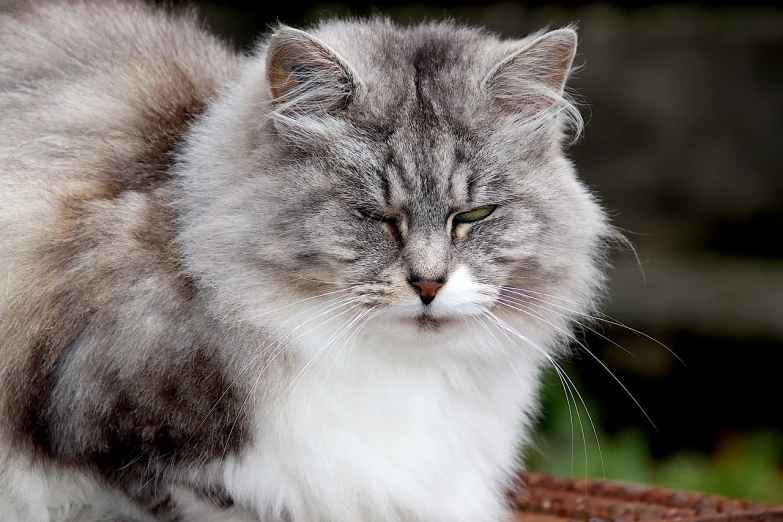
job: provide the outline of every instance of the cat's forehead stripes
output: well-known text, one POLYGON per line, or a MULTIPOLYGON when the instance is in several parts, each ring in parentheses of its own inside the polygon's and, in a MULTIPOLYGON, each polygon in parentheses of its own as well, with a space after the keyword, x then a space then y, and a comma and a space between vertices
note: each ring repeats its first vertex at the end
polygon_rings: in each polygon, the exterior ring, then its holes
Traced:
POLYGON ((477 138, 470 126, 469 115, 465 113, 465 99, 472 89, 470 75, 463 72, 471 66, 464 45, 434 32, 419 40, 409 53, 409 67, 389 73, 401 75, 404 79, 401 83, 404 88, 404 100, 395 116, 396 128, 390 138, 395 173, 406 188, 406 198, 415 197, 428 204, 455 206, 470 204, 476 193, 476 186, 480 179, 480 173, 475 171, 469 161, 477 138))
MULTIPOLYGON (((362 45, 357 47, 354 35, 337 30, 339 25, 315 32, 353 67, 363 82, 362 95, 358 101, 356 114, 349 111, 350 121, 359 128, 361 137, 372 137, 365 144, 376 151, 376 164, 362 166, 367 203, 382 203, 390 210, 410 209, 443 221, 450 208, 471 206, 481 197, 484 186, 491 181, 476 160, 476 153, 487 139, 478 124, 482 115, 478 113, 481 79, 498 56, 487 57, 484 35, 450 26, 434 25, 400 30, 378 22, 371 33, 361 33, 362 45)), ((356 141, 353 136, 340 144, 353 147, 356 141)))
POLYGON ((476 176, 461 150, 463 146, 456 137, 447 132, 441 132, 427 139, 406 128, 391 138, 391 152, 385 165, 379 174, 384 187, 384 200, 392 207, 406 205, 418 210, 433 209, 439 215, 453 207, 470 204, 475 188, 476 176))

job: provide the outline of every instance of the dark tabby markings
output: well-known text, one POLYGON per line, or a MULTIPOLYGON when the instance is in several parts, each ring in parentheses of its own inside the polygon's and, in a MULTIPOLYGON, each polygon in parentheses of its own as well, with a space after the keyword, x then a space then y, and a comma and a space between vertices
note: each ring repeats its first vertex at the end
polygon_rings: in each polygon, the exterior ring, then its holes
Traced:
POLYGON ((429 83, 437 79, 438 73, 454 65, 459 58, 459 53, 453 43, 441 38, 432 37, 417 47, 411 60, 415 71, 414 83, 416 96, 423 116, 431 116, 433 109, 432 104, 428 97, 427 88, 437 87, 429 83))
POLYGON ((148 192, 168 182, 170 178, 170 169, 175 149, 190 121, 196 116, 202 113, 205 107, 205 98, 209 93, 200 92, 191 80, 175 62, 168 62, 166 71, 168 75, 159 79, 155 96, 141 98, 136 106, 139 116, 133 135, 141 143, 138 152, 132 157, 115 157, 108 167, 107 175, 114 197, 126 191, 148 192))
POLYGON ((16 420, 15 426, 18 440, 35 447, 37 454, 41 454, 49 458, 55 458, 56 453, 51 424, 48 420, 51 408, 51 396, 57 381, 57 374, 63 356, 52 358, 52 354, 58 352, 67 353, 69 348, 62 349, 57 346, 62 344, 61 340, 44 335, 30 342, 28 359, 24 369, 15 383, 14 400, 8 402, 7 417, 16 420))
POLYGON ((234 501, 224 488, 215 486, 209 487, 205 487, 193 487, 192 490, 198 497, 210 503, 217 508, 229 509, 235 506, 234 501))

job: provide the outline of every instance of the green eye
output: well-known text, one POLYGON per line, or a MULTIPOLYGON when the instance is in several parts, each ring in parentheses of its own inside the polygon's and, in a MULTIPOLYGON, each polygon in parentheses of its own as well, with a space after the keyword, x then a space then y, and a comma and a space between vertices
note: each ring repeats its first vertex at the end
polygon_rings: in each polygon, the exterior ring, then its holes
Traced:
POLYGON ((485 218, 491 214, 496 208, 493 204, 488 206, 482 207, 454 215, 453 221, 455 224, 470 223, 478 221, 485 218))

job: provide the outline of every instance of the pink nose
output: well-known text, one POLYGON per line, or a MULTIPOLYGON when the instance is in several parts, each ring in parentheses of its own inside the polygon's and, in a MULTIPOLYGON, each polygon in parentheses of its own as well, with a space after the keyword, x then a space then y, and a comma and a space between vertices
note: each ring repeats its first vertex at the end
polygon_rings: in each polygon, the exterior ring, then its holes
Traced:
POLYGON ((443 284, 435 281, 411 281, 411 285, 415 287, 423 303, 426 305, 430 303, 434 300, 436 294, 443 284))

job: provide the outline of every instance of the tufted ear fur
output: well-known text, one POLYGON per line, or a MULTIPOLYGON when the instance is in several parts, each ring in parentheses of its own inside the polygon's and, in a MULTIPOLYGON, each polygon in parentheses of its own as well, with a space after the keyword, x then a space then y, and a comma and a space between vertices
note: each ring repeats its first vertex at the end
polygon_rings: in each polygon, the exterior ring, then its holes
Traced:
POLYGON ((571 29, 560 29, 545 33, 506 58, 494 67, 483 82, 484 89, 503 106, 515 111, 529 112, 535 114, 548 109, 562 99, 565 84, 571 69, 577 46, 577 34, 571 29))
POLYGON ((334 51, 318 39, 303 31, 282 25, 270 38, 267 54, 266 73, 273 105, 276 111, 291 114, 329 114, 337 112, 346 107, 361 88, 361 84, 352 68, 334 51))

